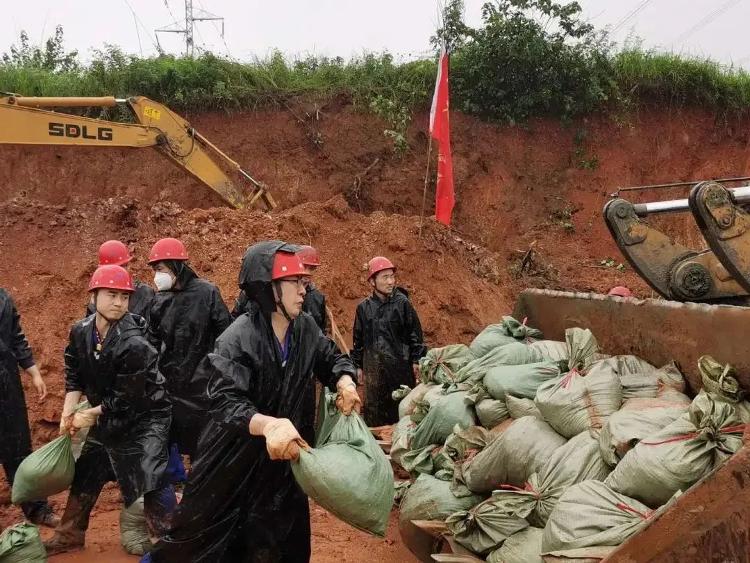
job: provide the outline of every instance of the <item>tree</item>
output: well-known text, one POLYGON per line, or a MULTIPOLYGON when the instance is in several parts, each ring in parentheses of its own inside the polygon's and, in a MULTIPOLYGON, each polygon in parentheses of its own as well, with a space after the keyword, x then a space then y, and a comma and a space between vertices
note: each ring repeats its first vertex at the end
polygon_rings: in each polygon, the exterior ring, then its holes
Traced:
POLYGON ((10 48, 10 53, 3 53, 2 58, 3 64, 23 68, 40 69, 55 72, 64 72, 77 70, 79 66, 77 49, 66 53, 64 45, 64 35, 62 26, 57 24, 54 36, 49 38, 45 41, 43 49, 38 46, 31 46, 27 31, 21 31, 19 45, 13 44, 10 48))

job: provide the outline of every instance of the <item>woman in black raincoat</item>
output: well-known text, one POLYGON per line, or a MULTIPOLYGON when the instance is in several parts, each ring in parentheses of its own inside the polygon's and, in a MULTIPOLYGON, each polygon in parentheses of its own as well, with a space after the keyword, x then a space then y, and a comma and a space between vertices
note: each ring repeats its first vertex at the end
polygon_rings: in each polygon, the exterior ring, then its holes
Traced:
POLYGON ((163 378, 157 369, 157 353, 145 337, 146 322, 143 318, 127 312, 128 298, 133 291, 131 276, 119 265, 100 266, 91 278, 89 290, 94 292, 96 313, 78 322, 72 327, 68 345, 65 350, 66 394, 60 426, 61 433, 69 432, 73 434, 81 428, 91 428, 75 468, 75 475, 61 523, 52 539, 44 544, 49 555, 79 549, 84 546, 90 513, 105 483, 114 479, 118 482, 126 507, 143 495, 145 516, 152 535, 160 537, 169 525, 169 518, 176 504, 174 489, 167 484, 168 440, 171 412, 163 378), (84 393, 92 407, 75 413, 76 406, 84 393))
POLYGON ((195 370, 203 357, 213 349, 216 338, 231 324, 232 319, 217 287, 208 281, 200 278, 187 264, 188 254, 182 242, 173 238, 164 238, 156 242, 151 250, 148 262, 155 271, 154 281, 158 291, 153 301, 150 314, 148 336, 149 340, 159 353, 159 370, 164 375, 172 404, 172 441, 177 444, 181 453, 194 457, 198 438, 206 420, 206 405, 201 403, 201 397, 205 389, 205 384, 194 381, 195 370))
POLYGON ((374 427, 391 424, 398 421, 398 403, 392 399, 391 393, 402 385, 413 387, 417 377, 419 360, 426 352, 420 320, 409 299, 406 291, 395 284, 395 266, 386 257, 375 257, 369 263, 369 281, 374 293, 358 305, 354 320, 352 359, 359 370, 364 373, 365 400, 364 409, 364 419, 369 426, 374 427))
POLYGON ((251 301, 250 306, 217 341, 215 351, 207 356, 198 370, 204 374, 213 418, 200 438, 199 450, 171 531, 142 561, 178 563, 286 563, 310 561, 310 529, 308 499, 294 480, 289 461, 298 457, 300 448, 315 438, 311 405, 315 400, 315 377, 339 394, 338 406, 346 415, 359 406, 352 362, 319 330, 311 316, 301 314, 304 293, 304 267, 292 248, 281 241, 269 241, 250 246, 243 260, 239 283, 251 301))
MULTIPOLYGON (((31 349, 21 327, 20 316, 11 297, 4 289, 0 288, 0 437, 0 459, 8 482, 12 486, 16 472, 23 459, 31 453, 31 438, 26 405, 23 388, 19 374, 19 367, 29 374, 33 385, 40 396, 40 402, 47 394, 46 386, 39 370, 34 361, 31 349)), ((46 501, 34 501, 21 504, 24 514, 32 523, 54 527, 59 522, 46 501)))

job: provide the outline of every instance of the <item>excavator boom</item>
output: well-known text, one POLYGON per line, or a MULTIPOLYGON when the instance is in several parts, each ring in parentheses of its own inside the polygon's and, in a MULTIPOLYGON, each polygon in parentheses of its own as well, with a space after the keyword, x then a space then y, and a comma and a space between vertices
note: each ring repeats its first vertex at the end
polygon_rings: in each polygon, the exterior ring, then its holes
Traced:
POLYGON ((152 147, 215 191, 228 203, 234 207, 245 207, 263 201, 267 210, 275 209, 276 203, 265 185, 256 180, 239 165, 201 135, 184 119, 162 104, 141 96, 122 99, 111 97, 27 97, 12 95, 0 98, 0 143, 13 144, 144 148, 152 147), (112 107, 123 103, 129 107, 138 123, 132 124, 107 121, 58 112, 45 108, 76 107, 112 107), (251 186, 250 191, 229 177, 224 169, 234 170, 251 186))

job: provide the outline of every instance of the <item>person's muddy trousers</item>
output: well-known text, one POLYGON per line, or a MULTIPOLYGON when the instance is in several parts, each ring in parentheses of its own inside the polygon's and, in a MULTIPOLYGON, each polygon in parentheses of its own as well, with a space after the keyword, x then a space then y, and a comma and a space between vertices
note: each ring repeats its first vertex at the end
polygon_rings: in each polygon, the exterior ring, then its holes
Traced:
MULTIPOLYGON (((106 482, 118 481, 105 447, 90 439, 86 443, 81 454, 75 465, 75 474, 64 513, 55 534, 58 540, 65 544, 84 545, 85 534, 88 527, 91 512, 106 482)), ((143 494, 144 504, 144 513, 150 534, 157 538, 162 537, 171 526, 171 517, 177 505, 174 486, 170 485, 143 494)))

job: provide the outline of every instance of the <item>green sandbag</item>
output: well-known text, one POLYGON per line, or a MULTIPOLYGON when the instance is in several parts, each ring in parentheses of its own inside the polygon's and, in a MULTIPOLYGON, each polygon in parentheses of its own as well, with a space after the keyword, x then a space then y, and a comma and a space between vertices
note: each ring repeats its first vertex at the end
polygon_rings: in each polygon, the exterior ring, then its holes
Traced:
POLYGON ((445 522, 447 527, 457 542, 474 553, 483 555, 495 550, 509 537, 530 525, 526 519, 532 509, 535 502, 533 493, 523 492, 514 492, 508 495, 506 491, 495 491, 491 498, 479 504, 470 510, 457 512, 448 517, 445 522))
POLYGON ((602 458, 599 449, 599 441, 587 432, 583 432, 555 450, 540 471, 529 478, 527 488, 537 493, 537 502, 529 519, 532 524, 544 527, 550 514, 564 492, 572 485, 588 480, 604 480, 611 470, 602 458))
POLYGON ((466 345, 460 344, 456 344, 438 348, 432 348, 427 353, 419 362, 420 379, 422 383, 453 384, 456 380, 456 373, 469 362, 474 359, 474 355, 466 345))
POLYGON ((546 421, 559 433, 569 438, 589 429, 601 430, 609 416, 620 408, 622 403, 622 388, 619 378, 611 366, 603 363, 596 363, 585 374, 574 369, 560 379, 548 381, 540 386, 535 399, 535 403, 546 421))
POLYGON ((657 398, 640 398, 636 400, 630 399, 624 402, 622 408, 611 415, 602 430, 599 439, 601 455, 605 462, 614 467, 639 441, 660 431, 679 418, 687 411, 689 405, 682 405, 678 403, 667 403, 657 398))
POLYGON ((451 486, 450 482, 440 480, 428 475, 420 475, 411 486, 404 496, 399 509, 399 532, 404 543, 413 554, 421 561, 431 561, 431 555, 436 549, 435 544, 440 540, 412 525, 411 520, 438 520, 442 521, 450 515, 461 510, 468 510, 482 501, 484 497, 471 494, 461 498, 456 497, 451 491, 451 486))
POLYGON ((73 454, 71 436, 65 434, 43 446, 25 458, 19 466, 12 486, 12 503, 17 504, 29 501, 40 501, 69 488, 73 480, 75 469, 75 460, 73 454))
POLYGON ((544 361, 567 362, 569 358, 568 355, 568 348, 566 342, 546 340, 541 340, 528 344, 528 347, 540 353, 541 356, 544 361))
POLYGON ((507 394, 523 398, 534 399, 538 388, 543 383, 561 377, 558 363, 546 361, 523 365, 501 366, 496 366, 490 369, 485 376, 483 382, 491 397, 495 399, 504 399, 507 394))
POLYGON ((317 503, 340 519, 356 528, 383 537, 385 534, 394 497, 393 471, 389 462, 361 417, 356 412, 344 417, 335 407, 335 395, 328 393, 322 406, 323 416, 315 448, 309 451, 301 450, 299 459, 291 464, 294 476, 303 491, 317 503))
POLYGON ((511 395, 506 395, 505 401, 510 417, 514 419, 519 419, 528 416, 533 416, 542 420, 544 419, 541 413, 533 400, 529 399, 515 397, 511 395))
POLYGON ((46 551, 41 539, 39 531, 37 527, 31 524, 23 522, 10 527, 4 530, 0 536, 0 563, 46 563, 47 559, 46 551))
POLYGON ((472 342, 469 347, 476 357, 480 357, 499 347, 515 342, 542 338, 542 334, 539 330, 526 326, 510 316, 504 316, 501 323, 487 326, 472 342))
POLYGON ((403 454, 400 460, 399 465, 409 472, 412 477, 416 477, 420 474, 434 475, 436 470, 435 459, 442 447, 437 444, 431 444, 419 449, 413 449, 403 454))
POLYGON ((742 446, 744 427, 734 408, 729 403, 715 400, 704 391, 700 392, 686 413, 662 430, 642 440, 625 455, 605 481, 613 490, 636 499, 653 508, 663 505, 678 491, 685 491, 725 461, 742 446))
POLYGON ((544 563, 541 553, 541 549, 543 533, 543 529, 534 527, 529 527, 508 537, 501 547, 488 555, 487 559, 487 563, 544 563))
POLYGON ((453 392, 443 396, 432 405, 424 419, 418 424, 411 442, 411 449, 420 449, 431 444, 443 444, 457 424, 461 429, 476 425, 475 413, 472 407, 466 400, 466 391, 453 392))
POLYGON ((700 372, 704 390, 717 395, 730 402, 739 402, 744 398, 745 392, 740 386, 736 378, 736 370, 732 365, 720 363, 710 356, 702 356, 698 362, 699 372, 700 372))
POLYGON ((565 334, 568 351, 568 369, 572 370, 585 371, 591 364, 597 360, 597 356, 599 351, 597 341, 589 329, 571 328, 566 330, 565 334))
POLYGON ((392 460, 399 465, 403 467, 403 456, 410 451, 410 445, 416 425, 408 416, 400 419, 393 429, 390 454, 392 460))
POLYGON ((419 383, 413 390, 406 386, 401 386, 401 388, 392 392, 392 398, 399 401, 398 409, 399 419, 412 414, 413 411, 418 401, 422 400, 425 394, 429 390, 429 386, 427 384, 419 383))
POLYGON ((541 355, 538 351, 530 348, 526 345, 518 342, 514 342, 492 350, 488 353, 468 363, 456 373, 456 383, 461 383, 474 384, 483 380, 489 370, 495 366, 508 365, 516 366, 538 362, 542 360, 541 355))
POLYGON ((489 492, 504 484, 522 487, 533 473, 539 472, 551 457, 556 449, 566 443, 565 439, 556 433, 549 425, 535 417, 525 417, 515 421, 502 435, 496 438, 472 459, 464 463, 456 477, 463 480, 469 490, 479 493, 489 492))
POLYGON ((480 424, 487 429, 492 429, 510 417, 505 400, 492 399, 483 383, 476 383, 467 393, 466 398, 467 402, 474 405, 475 412, 480 424))
POLYGON ((119 518, 120 532, 120 541, 122 546, 127 553, 134 555, 142 555, 152 546, 144 512, 144 504, 143 497, 141 497, 129 507, 122 507, 119 518))
POLYGON ((618 546, 645 526, 652 513, 650 509, 636 500, 617 493, 600 481, 589 480, 570 487, 562 496, 552 512, 545 527, 542 542, 542 553, 546 552, 583 548, 593 546, 618 546))

